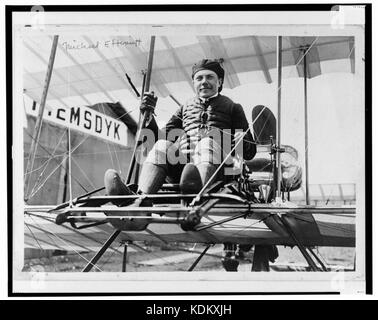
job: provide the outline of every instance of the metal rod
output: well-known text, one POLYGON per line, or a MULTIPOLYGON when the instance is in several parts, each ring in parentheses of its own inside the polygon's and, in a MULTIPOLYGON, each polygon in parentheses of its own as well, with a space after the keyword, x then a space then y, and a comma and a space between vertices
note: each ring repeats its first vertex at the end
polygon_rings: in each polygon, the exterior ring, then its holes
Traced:
MULTIPOLYGON (((68 216, 67 219, 68 222, 85 222, 86 220, 93 221, 98 221, 102 223, 106 223, 105 219, 109 222, 112 220, 132 220, 134 221, 139 220, 143 220, 143 221, 147 220, 151 223, 164 223, 168 224, 171 223, 173 224, 181 222, 185 220, 183 218, 167 217, 153 217, 149 215, 139 215, 133 214, 126 212, 124 215, 121 211, 118 215, 114 214, 106 217, 86 216, 68 216)), ((107 214, 111 213, 107 210, 107 214)))
POLYGON ((120 234, 121 230, 115 230, 102 247, 98 252, 85 267, 82 271, 83 272, 89 272, 97 262, 102 256, 108 248, 113 242, 119 234, 120 234))
MULTIPOLYGON (((113 195, 111 196, 95 196, 86 198, 84 197, 79 197, 75 199, 74 203, 77 204, 81 203, 85 203, 91 200, 96 201, 94 200, 110 202, 108 201, 116 200, 137 199, 141 197, 140 195, 113 195)), ((185 199, 189 199, 194 198, 198 194, 167 194, 162 193, 158 194, 149 194, 143 195, 143 198, 156 199, 178 199, 176 200, 185 199)), ((243 204, 248 204, 248 201, 236 195, 224 193, 207 193, 202 195, 203 198, 212 199, 219 199, 217 198, 233 200, 243 204)), ((258 206, 262 205, 256 204, 258 206)))
POLYGON ((296 236, 290 225, 286 220, 286 217, 284 216, 278 216, 281 222, 282 222, 290 236, 294 242, 298 247, 304 257, 312 270, 315 271, 319 271, 319 270, 315 263, 312 259, 310 255, 307 253, 306 249, 296 236))
POLYGON ((207 245, 207 246, 197 259, 195 261, 192 265, 188 270, 188 272, 194 271, 193 270, 202 258, 206 253, 207 252, 211 245, 207 245))
POLYGON ((232 221, 243 217, 246 216, 246 213, 241 213, 241 214, 233 216, 229 218, 223 219, 219 221, 213 223, 200 227, 196 228, 195 231, 200 231, 208 229, 218 225, 224 224, 224 223, 232 221))
MULTIPOLYGON (((154 213, 166 213, 170 212, 177 213, 181 212, 186 213, 191 211, 191 208, 187 207, 173 208, 175 207, 134 207, 128 206, 130 207, 107 206, 103 206, 101 207, 74 207, 64 211, 67 212, 81 212, 85 211, 90 212, 123 212, 127 213, 134 212, 144 212, 148 211, 154 213)), ((77 219, 84 219, 90 216, 78 216, 77 219)), ((97 217, 93 217, 94 219, 97 217)))
POLYGON ((91 228, 96 226, 105 224, 109 222, 107 219, 105 220, 104 220, 97 222, 86 224, 81 226, 77 226, 73 225, 74 228, 78 230, 89 228, 91 228))
MULTIPOLYGON (((344 208, 340 207, 331 208, 323 207, 316 208, 309 206, 305 206, 296 208, 284 207, 286 206, 279 207, 259 205, 253 206, 243 205, 245 206, 239 206, 235 205, 235 207, 218 207, 214 206, 211 210, 210 214, 221 214, 219 213, 227 214, 248 212, 249 209, 251 213, 265 213, 269 214, 274 213, 296 213, 299 218, 304 211, 307 214, 317 214, 338 215, 342 214, 355 215, 355 208, 349 207, 344 208)), ((109 206, 93 207, 75 207, 60 211, 63 212, 122 212, 126 213, 137 212, 144 212, 161 213, 165 214, 172 213, 187 213, 193 211, 193 208, 189 207, 160 206, 146 207, 120 207, 108 205, 109 206)), ((29 207, 25 211, 35 212, 36 211, 29 207)), ((87 216, 78 216, 77 219, 89 217, 87 216)))
MULTIPOLYGON (((73 200, 73 204, 74 202, 75 204, 80 202, 79 200, 84 197, 86 197, 103 190, 105 189, 105 187, 101 187, 92 191, 82 195, 78 197, 73 200)), ((49 212, 56 210, 62 209, 70 205, 70 201, 68 201, 61 204, 50 209, 49 212)))
POLYGON ((306 54, 305 54, 303 59, 304 81, 304 106, 305 128, 305 166, 306 196, 306 204, 308 205, 310 204, 309 191, 309 183, 308 156, 308 115, 307 94, 307 61, 306 54))
MULTIPOLYGON (((28 173, 32 171, 34 166, 34 162, 37 148, 37 142, 39 139, 41 131, 43 120, 43 115, 46 103, 49 86, 52 74, 53 68, 58 42, 58 35, 54 35, 53 41, 49 60, 46 74, 44 87, 42 95, 39 109, 32 140, 28 159, 26 172, 28 173)), ((30 181, 31 174, 28 174, 27 179, 26 186, 26 193, 28 192, 30 181)))
POLYGON ((276 163, 275 161, 276 167, 277 178, 276 193, 276 200, 280 199, 281 195, 281 156, 280 152, 281 144, 281 97, 282 75, 282 36, 278 36, 277 39, 277 131, 276 136, 277 140, 276 143, 277 147, 276 154, 276 163))
POLYGON ((73 207, 73 200, 72 195, 73 197, 72 188, 72 167, 71 144, 71 131, 69 126, 68 128, 68 169, 69 187, 69 206, 72 207, 73 207))
MULTIPOLYGON (((67 173, 68 160, 66 156, 64 159, 65 164, 61 167, 64 168, 65 168, 65 170, 61 170, 60 173, 59 181, 60 183, 58 189, 57 203, 61 203, 67 200, 67 187, 68 171, 67 173)), ((67 150, 65 151, 69 152, 68 140, 67 139, 66 148, 67 150)), ((68 135, 68 127, 67 129, 67 137, 68 135)))
MULTIPOLYGON (((201 254, 202 252, 197 250, 187 249, 182 248, 174 247, 168 243, 166 243, 169 247, 172 250, 186 252, 192 253, 196 253, 201 254)), ((208 253, 204 254, 209 257, 212 257, 220 259, 225 259, 230 260, 231 258, 226 257, 219 255, 215 254, 208 253)))
POLYGON ((128 245, 126 241, 124 244, 123 260, 122 263, 122 272, 126 272, 127 255, 127 253, 128 245))

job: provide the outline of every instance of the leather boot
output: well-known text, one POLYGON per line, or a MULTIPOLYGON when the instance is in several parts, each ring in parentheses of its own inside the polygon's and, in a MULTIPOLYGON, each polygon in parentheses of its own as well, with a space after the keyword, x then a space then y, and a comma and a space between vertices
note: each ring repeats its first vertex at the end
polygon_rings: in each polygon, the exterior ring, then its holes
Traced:
MULTIPOLYGON (((211 163, 207 162, 202 162, 196 165, 196 166, 200 175, 202 183, 202 185, 205 185, 213 175, 215 172, 217 168, 217 166, 211 163)), ((214 183, 217 181, 217 177, 214 177, 211 182, 210 184, 214 183)))
POLYGON ((187 163, 189 164, 186 164, 182 172, 180 182, 180 188, 182 193, 185 194, 197 194, 202 188, 202 182, 200 174, 197 167, 193 164, 191 163, 187 163))
MULTIPOLYGON (((116 171, 112 169, 108 169, 105 174, 104 177, 104 184, 107 196, 108 195, 132 195, 134 194, 125 184, 121 179, 117 171, 116 171)), ((129 200, 116 200, 110 201, 114 204, 118 206, 126 206, 133 202, 132 198, 129 200)))
POLYGON ((166 170, 158 165, 149 162, 145 162, 142 167, 141 173, 139 177, 139 193, 150 194, 156 194, 163 184, 167 176, 166 170))

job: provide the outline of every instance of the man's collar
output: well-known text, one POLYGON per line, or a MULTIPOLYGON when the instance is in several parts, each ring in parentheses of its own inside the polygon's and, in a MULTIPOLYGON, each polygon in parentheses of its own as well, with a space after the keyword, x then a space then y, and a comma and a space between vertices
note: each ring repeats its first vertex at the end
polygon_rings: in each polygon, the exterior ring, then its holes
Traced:
POLYGON ((214 98, 218 96, 219 94, 219 92, 217 92, 217 93, 210 97, 206 98, 199 97, 199 98, 201 101, 201 102, 205 103, 203 102, 209 101, 209 100, 214 98))

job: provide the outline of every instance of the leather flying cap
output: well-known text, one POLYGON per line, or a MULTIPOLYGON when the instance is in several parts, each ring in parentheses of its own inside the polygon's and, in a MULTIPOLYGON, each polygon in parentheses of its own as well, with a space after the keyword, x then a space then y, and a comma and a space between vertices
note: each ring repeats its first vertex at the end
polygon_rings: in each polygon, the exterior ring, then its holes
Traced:
POLYGON ((195 73, 196 73, 201 70, 209 70, 213 71, 217 74, 219 78, 224 79, 224 70, 220 63, 220 60, 212 59, 203 59, 193 65, 192 70, 192 80, 194 77, 195 73))

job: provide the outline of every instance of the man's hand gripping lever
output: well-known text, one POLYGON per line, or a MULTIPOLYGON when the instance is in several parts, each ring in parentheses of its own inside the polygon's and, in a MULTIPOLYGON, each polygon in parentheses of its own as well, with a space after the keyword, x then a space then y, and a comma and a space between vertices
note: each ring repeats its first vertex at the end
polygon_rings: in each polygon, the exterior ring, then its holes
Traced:
POLYGON ((157 97, 155 97, 154 92, 148 92, 143 94, 141 101, 140 107, 140 111, 142 115, 142 120, 138 127, 138 131, 137 131, 135 143, 131 159, 131 163, 128 170, 126 181, 127 184, 129 184, 134 171, 134 167, 136 162, 136 156, 137 148, 143 143, 142 136, 142 130, 148 126, 153 118, 155 108, 157 101, 157 97))
POLYGON ((158 98, 155 96, 153 91, 151 92, 144 93, 141 103, 140 108, 140 110, 144 118, 144 126, 148 126, 152 119, 153 115, 155 115, 155 109, 157 101, 158 98))

